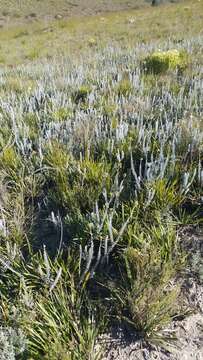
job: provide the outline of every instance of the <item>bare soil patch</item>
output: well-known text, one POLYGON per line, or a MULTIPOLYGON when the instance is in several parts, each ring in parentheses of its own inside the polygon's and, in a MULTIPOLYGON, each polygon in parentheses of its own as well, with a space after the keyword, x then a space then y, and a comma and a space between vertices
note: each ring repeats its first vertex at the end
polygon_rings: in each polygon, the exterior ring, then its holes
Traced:
MULTIPOLYGON (((143 7, 151 6, 151 0, 70 0, 59 0, 55 1, 51 0, 23 0, 19 1, 13 0, 1 0, 0 12, 1 24, 4 25, 13 25, 40 20, 44 20, 47 21, 55 19, 61 20, 62 19, 74 17, 88 16, 111 12, 117 12, 136 9, 143 7)), ((166 0, 160 0, 161 2, 165 2, 166 0)), ((170 2, 175 2, 172 0, 168 0, 170 2)))

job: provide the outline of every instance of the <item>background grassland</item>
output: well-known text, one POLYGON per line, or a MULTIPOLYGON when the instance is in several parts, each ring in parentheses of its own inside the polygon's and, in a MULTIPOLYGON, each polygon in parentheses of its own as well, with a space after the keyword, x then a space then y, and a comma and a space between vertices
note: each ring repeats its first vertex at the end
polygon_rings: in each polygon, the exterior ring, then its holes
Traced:
POLYGON ((12 26, 9 24, 0 29, 0 60, 1 64, 6 64, 13 65, 26 62, 28 60, 35 60, 39 58, 50 57, 50 58, 59 55, 84 52, 90 47, 101 48, 106 46, 106 44, 112 44, 118 42, 121 47, 130 46, 140 42, 145 42, 154 39, 164 39, 165 37, 175 39, 179 41, 184 38, 185 32, 190 36, 202 33, 203 14, 203 6, 202 1, 185 1, 178 4, 166 4, 159 7, 153 8, 149 6, 135 10, 110 13, 82 18, 77 16, 69 19, 54 20, 42 20, 26 23, 22 21, 18 24, 12 26))

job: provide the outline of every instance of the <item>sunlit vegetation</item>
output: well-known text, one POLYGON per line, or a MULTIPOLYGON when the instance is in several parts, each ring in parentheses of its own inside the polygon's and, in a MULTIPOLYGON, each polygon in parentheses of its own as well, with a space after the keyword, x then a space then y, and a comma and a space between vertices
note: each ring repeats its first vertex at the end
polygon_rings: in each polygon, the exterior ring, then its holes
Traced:
MULTIPOLYGON (((122 19, 120 14, 106 15, 107 29, 112 29, 111 36, 115 36, 117 25, 113 30, 113 20, 118 19, 119 29, 129 26, 129 39, 139 30, 145 40, 124 48, 117 43, 101 46, 97 39, 90 42, 84 58, 65 57, 39 60, 41 50, 34 45, 25 50, 25 64, 12 67, 1 66, 0 77, 0 306, 0 360, 42 360, 91 360, 102 359, 104 348, 99 345, 100 336, 121 324, 147 343, 162 346, 173 340, 169 333, 162 331, 176 316, 186 316, 189 311, 184 305, 180 287, 174 280, 188 265, 188 255, 182 247, 178 230, 188 224, 202 225, 203 169, 203 43, 201 35, 163 41, 168 25, 162 27, 162 39, 148 41, 149 34, 140 25, 145 20, 137 19, 137 29, 135 33, 126 22, 130 14, 124 13, 122 19)), ((12 30, 0 34, 4 47, 9 35, 14 48, 21 37, 26 41, 30 35, 21 31, 17 34, 12 30)), ((193 256, 189 263, 191 269, 202 282, 202 259, 199 253, 193 256)), ((97 19, 86 19, 77 29, 71 30, 72 37, 83 31, 86 21, 89 25, 88 35, 97 19)), ((62 27, 55 22, 57 36, 66 36, 66 22, 62 27)), ((167 8, 171 17, 175 9, 163 6, 163 13, 167 8)), ((45 52, 43 35, 39 47, 45 52)), ((191 2, 191 9, 202 5, 191 2)), ((177 20, 181 8, 182 4, 177 6, 177 20)), ((152 9, 152 16, 156 17, 155 12, 160 10, 152 9)))

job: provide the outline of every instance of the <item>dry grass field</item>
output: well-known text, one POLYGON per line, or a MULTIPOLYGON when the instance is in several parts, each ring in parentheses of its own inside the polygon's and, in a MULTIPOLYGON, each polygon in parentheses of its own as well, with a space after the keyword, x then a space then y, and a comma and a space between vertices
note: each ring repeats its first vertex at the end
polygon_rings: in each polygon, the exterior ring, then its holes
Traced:
MULTIPOLYGON (((44 58, 51 58, 65 54, 78 53, 87 52, 89 47, 103 48, 108 44, 113 44, 118 43, 121 47, 133 46, 137 43, 144 43, 151 40, 159 40, 167 38, 175 39, 180 42, 186 33, 190 36, 197 34, 201 34, 203 30, 203 5, 202 1, 184 1, 178 4, 168 3, 159 7, 152 8, 148 3, 139 7, 135 1, 122 2, 116 1, 106 2, 107 5, 101 8, 109 11, 102 14, 92 16, 89 14, 98 12, 94 10, 93 1, 89 1, 85 7, 87 9, 87 16, 83 17, 82 6, 82 0, 68 18, 62 14, 62 18, 55 19, 55 15, 60 14, 59 9, 64 9, 64 1, 53 2, 52 7, 50 1, 41 1, 19 2, 22 10, 16 22, 14 18, 17 7, 17 2, 13 2, 1 0, 1 12, 6 15, 1 17, 2 25, 0 29, 0 64, 15 65, 32 60, 36 60, 44 58), (36 6, 37 2, 39 10, 38 13, 36 6), (122 6, 125 10, 121 11, 122 6), (37 16, 33 16, 36 12, 37 16)), ((96 2, 98 8, 103 2, 101 1, 96 2)))
POLYGON ((53 18, 58 15, 65 17, 95 15, 95 14, 115 11, 119 11, 135 9, 141 6, 145 6, 148 4, 143 0, 76 0, 56 0, 58 1, 50 0, 1 0, 0 15, 9 21, 10 20, 16 21, 21 21, 26 19, 31 18, 39 19, 45 17, 49 18, 53 18))

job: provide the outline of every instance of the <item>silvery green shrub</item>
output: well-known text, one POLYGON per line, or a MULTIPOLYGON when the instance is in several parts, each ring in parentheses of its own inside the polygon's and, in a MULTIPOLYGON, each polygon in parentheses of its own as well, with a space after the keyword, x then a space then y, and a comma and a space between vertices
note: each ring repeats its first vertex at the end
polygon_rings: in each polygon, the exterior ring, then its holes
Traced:
POLYGON ((0 359, 3 360, 16 360, 16 356, 21 354, 24 353, 26 346, 26 339, 24 335, 21 330, 15 330, 9 327, 1 327, 0 330, 0 359))

